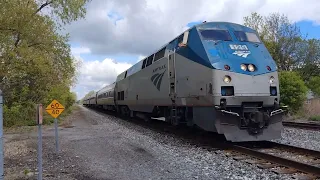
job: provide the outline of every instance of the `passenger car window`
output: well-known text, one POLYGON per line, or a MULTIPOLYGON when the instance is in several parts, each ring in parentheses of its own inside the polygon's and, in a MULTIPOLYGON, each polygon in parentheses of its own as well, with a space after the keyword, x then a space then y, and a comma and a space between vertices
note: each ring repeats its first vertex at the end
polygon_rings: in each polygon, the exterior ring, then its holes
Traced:
POLYGON ((261 42, 257 35, 254 33, 248 32, 238 31, 234 31, 234 33, 236 37, 239 41, 246 42, 254 42, 259 43, 261 42))
POLYGON ((232 39, 228 31, 226 30, 200 30, 200 32, 201 36, 205 39, 214 40, 231 41, 232 39))

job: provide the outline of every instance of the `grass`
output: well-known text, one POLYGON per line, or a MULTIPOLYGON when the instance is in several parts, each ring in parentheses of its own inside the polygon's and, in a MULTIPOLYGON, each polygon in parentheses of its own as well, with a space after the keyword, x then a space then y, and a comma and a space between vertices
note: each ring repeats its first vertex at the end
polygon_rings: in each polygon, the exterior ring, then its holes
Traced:
POLYGON ((24 172, 25 175, 27 175, 30 171, 31 170, 25 169, 24 172))
MULTIPOLYGON (((34 120, 30 120, 26 122, 27 121, 21 122, 16 122, 16 124, 10 127, 4 127, 4 132, 7 133, 23 133, 35 131, 37 128, 35 118, 34 120)), ((72 111, 77 109, 80 107, 76 105, 74 105, 69 108, 64 110, 58 118, 57 117, 59 126, 60 125, 63 124, 64 120, 67 116, 71 114, 72 111)), ((49 126, 53 124, 54 122, 54 118, 44 110, 43 113, 43 126, 49 126)))
POLYGON ((315 115, 317 116, 312 116, 308 119, 311 121, 320 121, 320 115, 315 115))

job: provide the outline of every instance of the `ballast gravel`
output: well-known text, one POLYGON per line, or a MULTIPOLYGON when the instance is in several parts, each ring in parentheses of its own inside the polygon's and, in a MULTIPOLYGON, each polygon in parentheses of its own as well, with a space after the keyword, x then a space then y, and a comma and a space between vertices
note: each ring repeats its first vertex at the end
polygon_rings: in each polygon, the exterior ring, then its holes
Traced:
POLYGON ((304 148, 320 151, 320 131, 310 130, 306 130, 302 129, 285 127, 283 132, 282 133, 282 137, 281 139, 273 140, 272 141, 276 142, 290 145, 304 148))
POLYGON ((68 149, 66 153, 78 157, 79 161, 79 169, 76 173, 78 178, 83 176, 87 179, 290 179, 289 175, 279 175, 266 169, 260 169, 254 165, 244 163, 225 156, 224 152, 219 150, 211 151, 205 148, 188 144, 184 140, 126 121, 107 114, 99 113, 83 107, 80 107, 80 115, 73 123, 76 127, 62 131, 61 136, 63 136, 63 146, 68 149))
MULTIPOLYGON (((59 132, 60 154, 55 152, 54 130, 52 126, 43 130, 43 175, 44 179, 53 180, 57 179, 78 180, 110 180, 163 179, 167 180, 176 179, 183 180, 190 179, 291 179, 292 175, 277 174, 267 169, 260 169, 255 165, 248 164, 242 161, 237 161, 230 157, 226 157, 226 152, 221 150, 217 150, 210 146, 209 148, 193 142, 198 140, 192 139, 166 132, 166 131, 151 127, 145 123, 136 123, 140 121, 127 121, 106 113, 79 106, 65 121, 70 124, 63 127, 59 127, 59 132)), ((6 177, 12 177, 13 173, 18 173, 19 179, 36 179, 37 173, 36 146, 37 148, 37 133, 34 132, 28 135, 24 134, 17 134, 16 137, 6 135, 7 142, 5 158, 6 177), (14 149, 21 148, 16 145, 25 145, 22 149, 27 149, 27 152, 23 151, 18 155, 9 152, 14 149), (20 140, 27 140, 24 144, 20 140)), ((283 143, 319 150, 319 132, 313 131, 289 128, 285 128, 282 138, 276 141, 283 143)), ((187 132, 189 137, 194 134, 187 132)))

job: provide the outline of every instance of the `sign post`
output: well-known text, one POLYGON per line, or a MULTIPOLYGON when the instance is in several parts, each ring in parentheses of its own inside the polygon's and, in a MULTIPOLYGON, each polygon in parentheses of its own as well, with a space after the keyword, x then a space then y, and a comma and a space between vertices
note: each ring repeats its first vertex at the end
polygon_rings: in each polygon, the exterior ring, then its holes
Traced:
POLYGON ((38 180, 42 180, 42 131, 41 127, 43 119, 42 112, 42 104, 38 104, 36 108, 37 109, 36 112, 36 119, 38 126, 38 180))
POLYGON ((3 180, 4 176, 4 159, 3 142, 3 101, 2 92, 0 89, 0 180, 3 180))
POLYGON ((57 100, 53 100, 47 107, 46 110, 51 116, 55 118, 54 120, 55 126, 55 137, 56 151, 58 154, 59 150, 58 135, 58 125, 57 118, 64 110, 65 109, 63 105, 58 102, 57 100))

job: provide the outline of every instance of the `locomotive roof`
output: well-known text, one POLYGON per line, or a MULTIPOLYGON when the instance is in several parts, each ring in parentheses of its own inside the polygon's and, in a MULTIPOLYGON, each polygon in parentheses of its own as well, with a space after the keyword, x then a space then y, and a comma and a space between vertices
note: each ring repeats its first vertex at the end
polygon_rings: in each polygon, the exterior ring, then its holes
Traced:
POLYGON ((230 22, 216 21, 212 21, 214 22, 204 22, 200 24, 197 24, 184 31, 175 37, 152 53, 151 53, 145 58, 144 58, 136 63, 126 70, 121 73, 117 76, 116 82, 120 80, 124 79, 126 71, 127 73, 127 77, 141 70, 142 68, 142 63, 145 59, 167 47, 168 45, 177 39, 186 32, 189 31, 190 31, 195 28, 200 29, 208 29, 206 28, 213 29, 226 29, 231 28, 235 30, 238 30, 250 32, 255 32, 254 30, 250 28, 243 25, 230 22))

